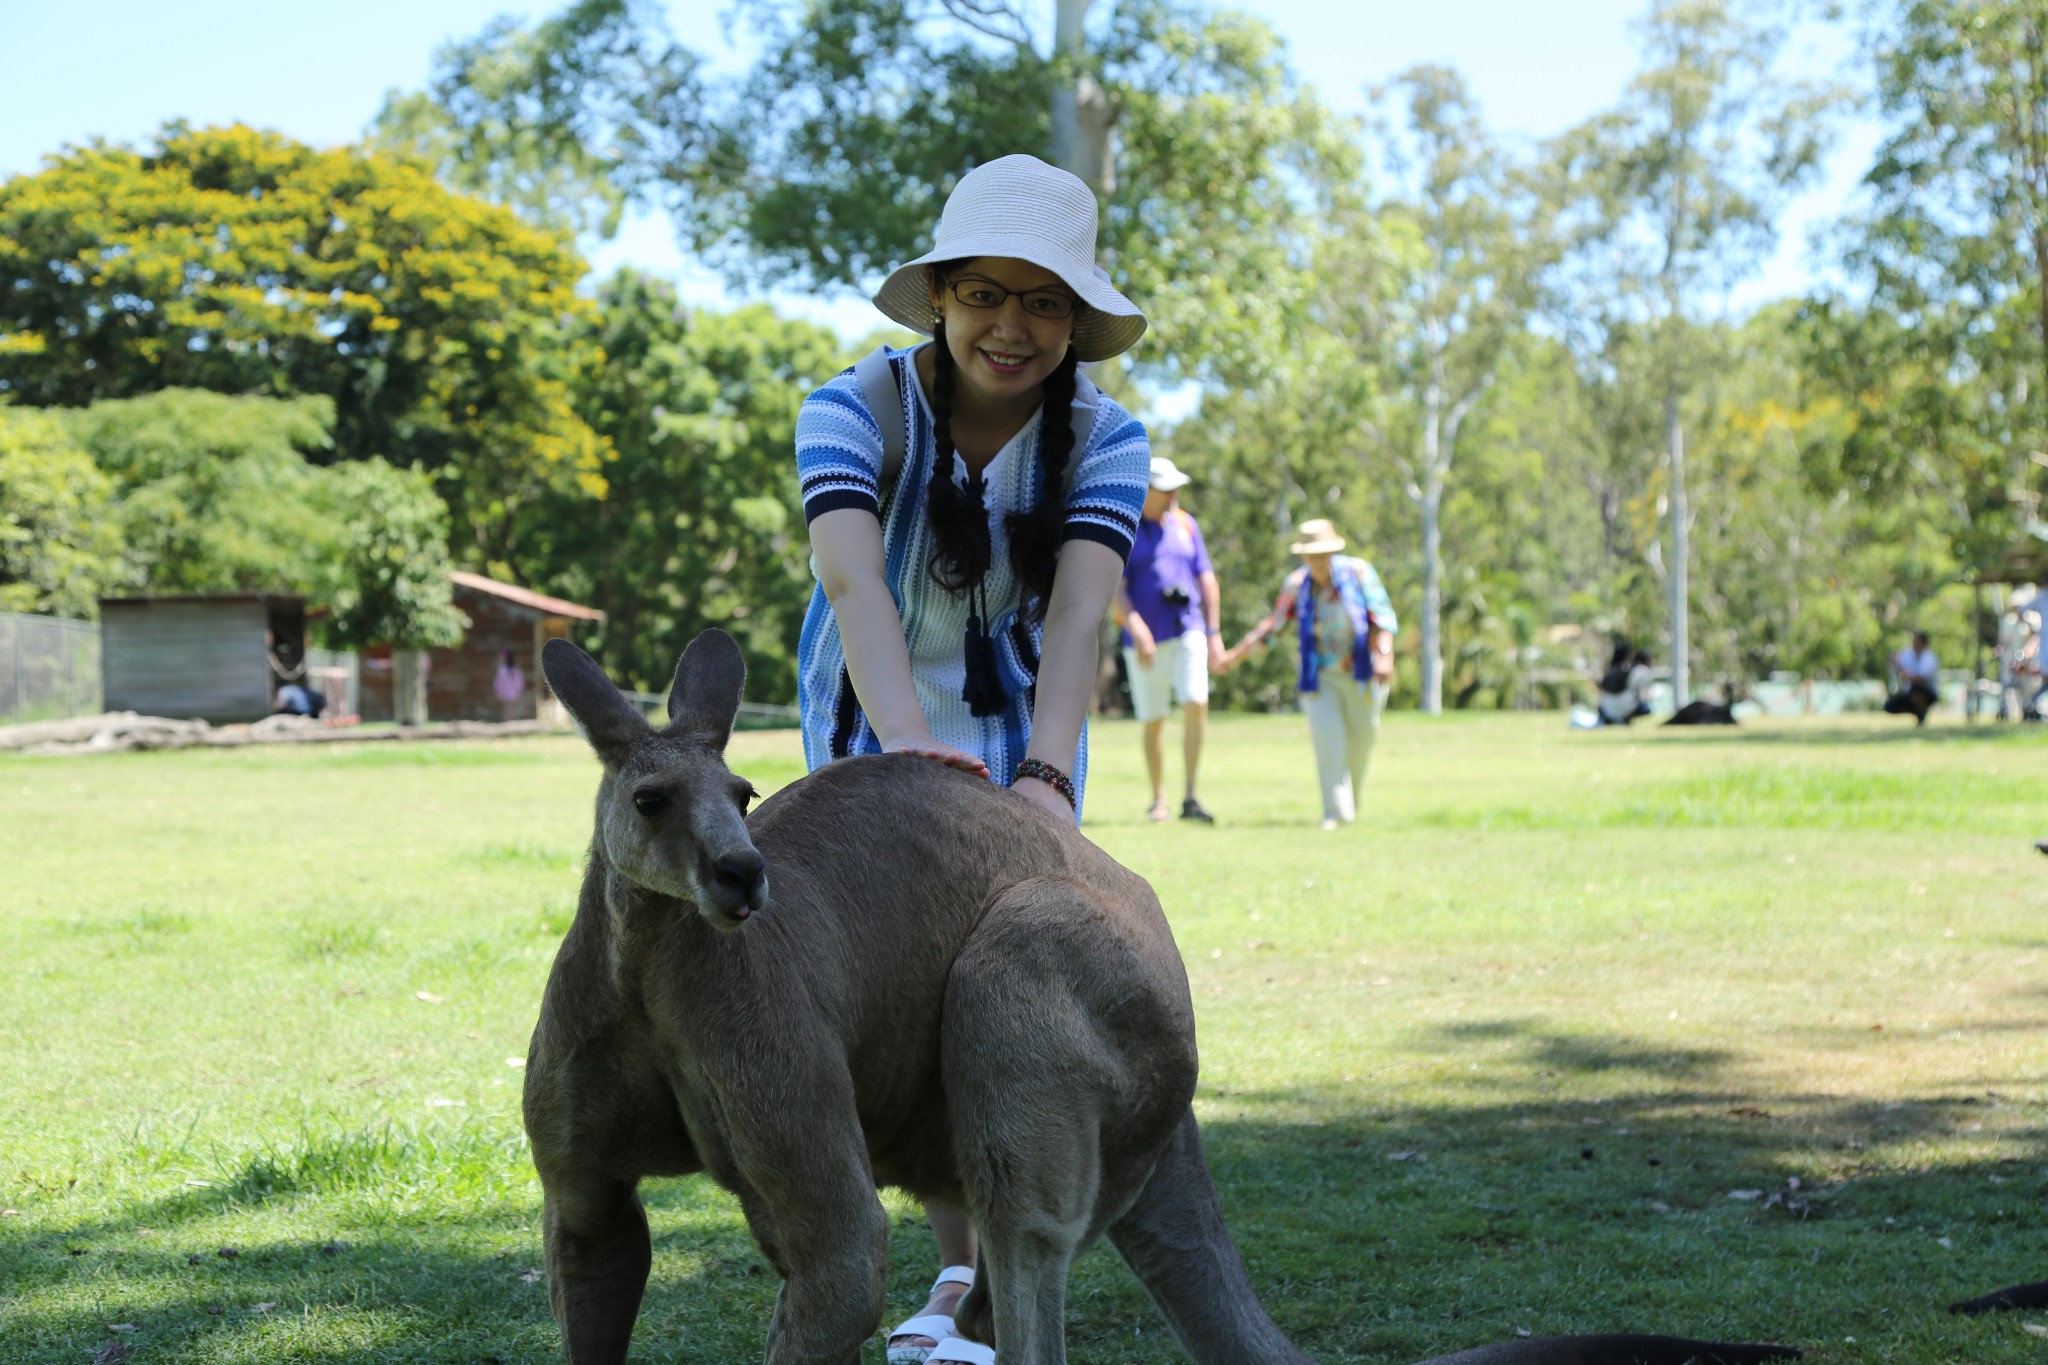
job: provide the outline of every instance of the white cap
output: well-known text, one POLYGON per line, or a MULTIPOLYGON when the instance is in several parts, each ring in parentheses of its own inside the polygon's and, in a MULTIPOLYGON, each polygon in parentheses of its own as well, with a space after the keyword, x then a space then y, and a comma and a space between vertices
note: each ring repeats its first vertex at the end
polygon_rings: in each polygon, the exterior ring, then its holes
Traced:
POLYGON ((1180 471, 1171 459, 1161 456, 1153 456, 1150 461, 1149 487, 1153 490, 1164 492, 1175 491, 1191 482, 1191 477, 1180 471))

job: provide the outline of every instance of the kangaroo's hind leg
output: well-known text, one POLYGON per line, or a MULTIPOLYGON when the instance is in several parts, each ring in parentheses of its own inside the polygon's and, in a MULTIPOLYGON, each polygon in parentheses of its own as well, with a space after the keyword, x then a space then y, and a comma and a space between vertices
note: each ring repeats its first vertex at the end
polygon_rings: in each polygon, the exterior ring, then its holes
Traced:
POLYGON ((963 1334, 998 1348, 1003 1365, 1057 1365, 1064 1360, 1064 1297, 1070 1263, 1135 1197, 1193 1092, 1195 1063, 1184 983, 1143 954, 1086 886, 1044 877, 1013 886, 998 897, 955 962, 947 987, 941 1059, 956 1158, 980 1236, 983 1274, 954 1315, 963 1334))

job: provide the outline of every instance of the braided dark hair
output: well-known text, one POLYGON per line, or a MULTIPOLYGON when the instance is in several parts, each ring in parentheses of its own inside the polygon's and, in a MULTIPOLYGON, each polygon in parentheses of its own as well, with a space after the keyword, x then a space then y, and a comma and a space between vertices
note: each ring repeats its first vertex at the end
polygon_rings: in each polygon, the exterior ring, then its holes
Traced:
MULTIPOLYGON (((951 423, 957 372, 942 320, 935 324, 933 403, 935 457, 927 490, 926 513, 933 541, 926 567, 932 579, 951 592, 964 593, 976 587, 991 564, 992 545, 980 474, 972 475, 964 490, 951 478, 955 447, 951 423)), ((1077 388, 1077 358, 1072 348, 1045 382, 1038 455, 1044 477, 1043 492, 1032 507, 1005 516, 1012 570, 1023 591, 1027 611, 1041 619, 1050 596, 1065 517, 1066 469, 1075 452, 1071 409, 1077 388)))

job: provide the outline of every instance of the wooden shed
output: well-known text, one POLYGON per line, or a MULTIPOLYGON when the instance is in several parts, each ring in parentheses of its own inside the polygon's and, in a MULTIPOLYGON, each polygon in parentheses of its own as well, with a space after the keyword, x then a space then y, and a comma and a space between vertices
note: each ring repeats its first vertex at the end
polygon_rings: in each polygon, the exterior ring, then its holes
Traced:
MULTIPOLYGON (((549 638, 569 638, 576 624, 603 622, 604 612, 470 572, 450 573, 454 604, 471 622, 459 645, 423 651, 426 679, 426 720, 562 719, 539 668, 539 652, 549 638), (506 714, 495 695, 493 685, 500 656, 509 649, 527 684, 525 694, 506 714)), ((396 719, 394 681, 406 664, 389 646, 374 646, 363 653, 361 714, 367 721, 396 719)))
POLYGON ((303 681, 306 613, 304 598, 285 594, 250 593, 112 598, 100 599, 103 704, 107 710, 130 710, 147 715, 204 720, 216 724, 257 721, 268 714, 278 685, 303 681))

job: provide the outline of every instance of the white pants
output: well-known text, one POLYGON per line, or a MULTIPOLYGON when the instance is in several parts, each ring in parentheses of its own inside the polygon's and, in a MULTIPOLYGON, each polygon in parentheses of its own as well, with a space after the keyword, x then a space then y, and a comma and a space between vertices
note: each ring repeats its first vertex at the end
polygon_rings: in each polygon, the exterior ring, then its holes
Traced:
POLYGON ((1209 699, 1208 645, 1206 632, 1198 629, 1159 642, 1150 668, 1140 663, 1135 647, 1123 649, 1135 718, 1146 723, 1165 720, 1174 700, 1186 704, 1206 704, 1209 699))
POLYGON ((1345 666, 1324 668, 1319 674, 1317 692, 1300 692, 1300 705, 1309 722, 1323 802, 1323 818, 1349 823, 1356 817, 1357 798, 1362 792, 1388 689, 1383 682, 1359 683, 1345 666))

